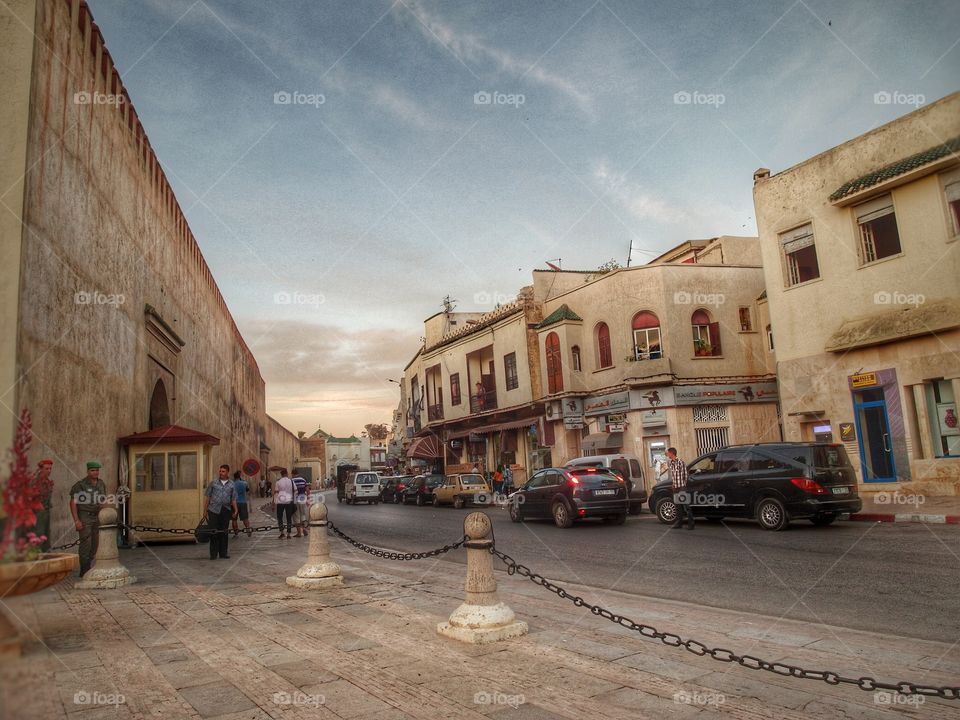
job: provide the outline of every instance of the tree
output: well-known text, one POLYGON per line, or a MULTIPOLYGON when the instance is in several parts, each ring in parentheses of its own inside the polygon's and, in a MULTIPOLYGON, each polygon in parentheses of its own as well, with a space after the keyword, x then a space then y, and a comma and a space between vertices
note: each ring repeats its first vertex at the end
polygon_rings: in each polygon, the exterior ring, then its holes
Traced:
POLYGON ((381 423, 377 424, 366 424, 364 427, 365 432, 370 439, 376 441, 382 441, 386 439, 389 431, 385 423, 381 423))
POLYGON ((605 273, 613 271, 621 268, 621 266, 614 258, 598 266, 598 272, 605 273))

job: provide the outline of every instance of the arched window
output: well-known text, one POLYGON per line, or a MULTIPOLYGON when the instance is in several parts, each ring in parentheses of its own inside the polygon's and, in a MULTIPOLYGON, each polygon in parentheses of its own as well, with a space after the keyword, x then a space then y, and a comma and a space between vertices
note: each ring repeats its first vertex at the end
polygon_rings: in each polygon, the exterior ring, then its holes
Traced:
POLYGON ((597 350, 597 358, 598 370, 613 366, 610 338, 610 333, 609 328, 606 323, 602 322, 597 325, 595 330, 597 350))
POLYGON ((170 417, 168 400, 165 385, 162 379, 158 379, 154 387, 150 403, 149 411, 148 428, 151 430, 171 424, 170 417))
POLYGON ((694 352, 695 356, 719 356, 721 352, 719 322, 713 322, 709 313, 704 309, 698 309, 693 314, 691 320, 693 336, 694 352))
POLYGON ((581 354, 579 346, 575 345, 571 349, 571 361, 572 367, 574 371, 579 372, 582 370, 581 358, 581 354))
POLYGON ((545 339, 545 351, 548 388, 549 395, 563 391, 563 384, 561 354, 559 336, 554 332, 550 332, 545 339))
POLYGON ((641 311, 634 316, 632 326, 635 346, 634 351, 636 360, 658 359, 662 357, 660 326, 659 320, 654 313, 647 311, 641 311))

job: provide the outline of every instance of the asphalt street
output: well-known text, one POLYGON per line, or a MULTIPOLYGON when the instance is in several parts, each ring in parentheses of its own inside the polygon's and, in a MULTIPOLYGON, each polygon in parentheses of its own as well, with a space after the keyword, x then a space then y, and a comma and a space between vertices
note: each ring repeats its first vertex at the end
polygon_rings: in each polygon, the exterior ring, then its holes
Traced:
MULTIPOLYGON (((795 521, 786 532, 768 532, 749 521, 699 522, 694 531, 668 529, 646 510, 642 515, 629 518, 625 526, 606 526, 597 521, 583 522, 563 531, 548 521, 510 522, 506 509, 491 508, 497 548, 555 582, 576 582, 598 588, 756 613, 931 640, 960 640, 960 601, 957 590, 960 573, 960 526, 837 521, 832 527, 817 528, 807 521, 795 521)), ((390 504, 347 506, 328 494, 329 517, 344 533, 373 546, 400 551, 424 551, 459 539, 467 509, 402 506, 390 504)), ((444 562, 465 563, 464 553, 444 555, 444 562)), ((333 556, 345 549, 332 539, 333 556)))

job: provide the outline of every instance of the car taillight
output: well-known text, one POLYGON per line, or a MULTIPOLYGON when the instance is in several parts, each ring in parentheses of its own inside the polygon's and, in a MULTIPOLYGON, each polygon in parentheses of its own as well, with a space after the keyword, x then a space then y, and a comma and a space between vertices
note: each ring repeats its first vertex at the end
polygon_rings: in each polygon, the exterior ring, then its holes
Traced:
POLYGON ((575 477, 570 477, 569 480, 569 484, 572 486, 578 486, 581 484, 579 478, 575 477))
POLYGON ((827 489, 813 480, 806 478, 793 478, 789 481, 797 487, 806 492, 819 495, 828 493, 827 489))

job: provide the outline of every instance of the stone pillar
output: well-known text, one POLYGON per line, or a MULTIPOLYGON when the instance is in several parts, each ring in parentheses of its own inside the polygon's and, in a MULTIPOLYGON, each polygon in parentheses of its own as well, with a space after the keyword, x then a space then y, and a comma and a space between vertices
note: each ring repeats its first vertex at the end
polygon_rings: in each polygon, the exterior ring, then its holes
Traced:
POLYGON ((343 586, 343 579, 339 565, 332 561, 327 533, 327 508, 325 503, 319 502, 310 506, 310 523, 309 544, 307 561, 297 572, 297 576, 287 577, 286 582, 289 586, 304 589, 324 589, 343 586))
POLYGON ((117 512, 115 508, 105 507, 99 511, 98 517, 99 525, 99 540, 93 566, 74 586, 78 589, 114 589, 136 582, 136 578, 130 575, 129 571, 119 562, 119 554, 117 544, 117 512))
POLYGON ((529 628, 525 622, 517 621, 511 608, 499 600, 490 549, 493 543, 491 536, 492 525, 489 516, 482 512, 474 512, 465 517, 464 528, 468 540, 465 544, 467 555, 467 577, 465 586, 466 594, 465 601, 451 614, 448 622, 440 623, 437 629, 438 633, 460 641, 476 644, 489 643, 526 634, 529 628))

